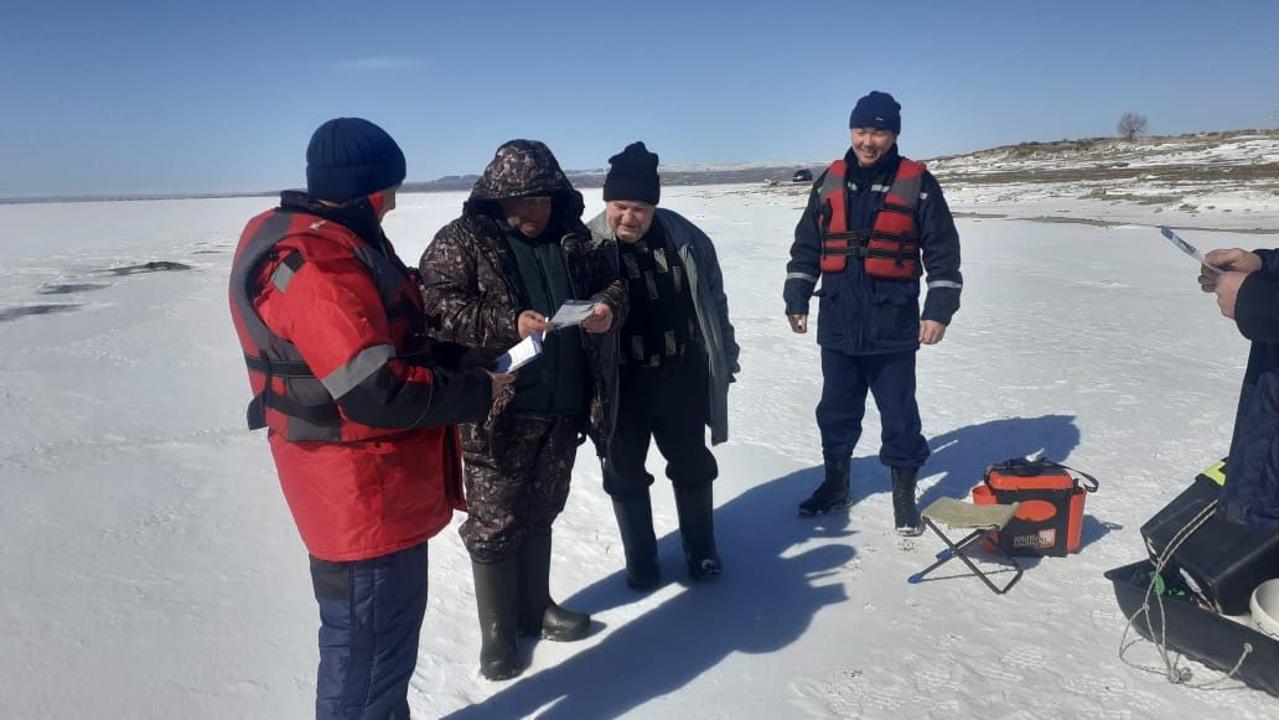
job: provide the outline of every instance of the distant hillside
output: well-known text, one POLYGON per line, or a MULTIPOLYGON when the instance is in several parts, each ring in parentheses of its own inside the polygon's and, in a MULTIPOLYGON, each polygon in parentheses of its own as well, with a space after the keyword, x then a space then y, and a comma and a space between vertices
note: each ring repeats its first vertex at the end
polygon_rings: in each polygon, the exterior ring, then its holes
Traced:
POLYGON ((1279 130, 1238 130, 1169 136, 1152 136, 1129 142, 1115 138, 1093 138, 1047 142, 1030 142, 988 149, 966 154, 936 158, 928 162, 929 169, 948 185, 978 184, 1093 182, 1139 179, 1143 182, 1173 186, 1235 181, 1279 186, 1279 130))
POLYGON ((1279 211, 1279 130, 1240 130, 1142 138, 1130 143, 1113 137, 1020 144, 932 160, 928 166, 940 179, 953 206, 976 216, 1009 216, 1056 222, 1167 224, 1187 229, 1207 227, 1274 235, 1279 211))

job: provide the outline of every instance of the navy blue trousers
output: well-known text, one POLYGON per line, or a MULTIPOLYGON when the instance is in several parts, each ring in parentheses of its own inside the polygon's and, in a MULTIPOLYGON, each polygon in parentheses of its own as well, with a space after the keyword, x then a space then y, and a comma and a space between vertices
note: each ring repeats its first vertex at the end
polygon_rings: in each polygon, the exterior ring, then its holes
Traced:
POLYGON ((823 391, 816 412, 825 457, 831 459, 850 458, 861 434, 867 390, 873 395, 881 417, 882 443, 879 455, 881 462, 892 467, 917 468, 923 465, 930 452, 921 430, 921 422, 915 396, 916 384, 915 366, 916 351, 869 355, 850 355, 822 348, 823 391))
POLYGON ((321 620, 319 635, 320 662, 317 679, 316 720, 409 720, 407 689, 416 664, 420 630, 427 602, 428 568, 427 544, 423 544, 375 559, 350 562, 330 562, 311 557, 311 574, 321 620))

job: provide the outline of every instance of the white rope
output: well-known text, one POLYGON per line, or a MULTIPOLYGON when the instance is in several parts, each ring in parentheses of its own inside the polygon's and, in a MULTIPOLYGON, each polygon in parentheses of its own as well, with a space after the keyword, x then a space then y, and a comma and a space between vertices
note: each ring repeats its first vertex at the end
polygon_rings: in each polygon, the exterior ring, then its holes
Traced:
POLYGON ((1163 674, 1172 684, 1183 684, 1196 689, 1206 689, 1232 679, 1253 651, 1251 643, 1244 642, 1240 657, 1231 670, 1216 680, 1193 685, 1188 683, 1193 674, 1191 668, 1180 665, 1184 657, 1180 653, 1170 659, 1167 643, 1167 620, 1162 595, 1156 591, 1157 581, 1163 578, 1164 569, 1180 546, 1212 516, 1217 504, 1214 500, 1176 533, 1155 561, 1154 570, 1140 608, 1129 617, 1120 641, 1119 656, 1122 661, 1135 669, 1156 674, 1163 674), (1164 664, 1164 669, 1137 664, 1127 659, 1124 653, 1143 639, 1139 633, 1131 642, 1127 641, 1129 631, 1134 629, 1138 618, 1144 616, 1151 640, 1155 645, 1164 664), (1150 617, 1152 593, 1159 608, 1160 629, 1157 635, 1152 625, 1150 617))

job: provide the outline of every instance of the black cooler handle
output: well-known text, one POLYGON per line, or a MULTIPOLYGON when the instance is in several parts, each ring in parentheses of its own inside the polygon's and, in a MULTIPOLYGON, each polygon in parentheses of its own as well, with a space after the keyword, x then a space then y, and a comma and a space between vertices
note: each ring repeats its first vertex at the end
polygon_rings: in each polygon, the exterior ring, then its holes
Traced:
MULTIPOLYGON (((1017 477, 1033 477, 1043 474, 1044 469, 1051 468, 1064 470, 1071 474, 1077 486, 1089 493, 1095 493, 1099 488, 1099 481, 1092 475, 1057 462, 1045 459, 1030 460, 1023 458, 1013 458, 992 466, 990 470, 1000 470, 1017 477)), ((989 471, 982 481, 989 485, 989 471)))

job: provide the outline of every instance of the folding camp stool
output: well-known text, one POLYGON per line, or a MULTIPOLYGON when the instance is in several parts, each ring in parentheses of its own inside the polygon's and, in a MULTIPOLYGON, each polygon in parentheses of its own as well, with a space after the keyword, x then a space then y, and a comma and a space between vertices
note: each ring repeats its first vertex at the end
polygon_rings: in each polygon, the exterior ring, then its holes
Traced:
POLYGON ((965 553, 993 533, 1004 529, 1014 516, 1019 504, 977 505, 951 498, 939 498, 921 512, 924 524, 940 537, 948 548, 937 555, 937 561, 909 578, 910 583, 915 584, 923 581, 924 576, 958 556, 995 594, 1005 594, 1020 578, 1024 570, 1016 560, 1003 553, 995 542, 989 544, 999 556, 1010 563, 1015 569, 1015 576, 1002 588, 997 587, 988 577, 965 553), (951 530, 973 530, 970 534, 955 544, 937 525, 944 525, 951 530))

